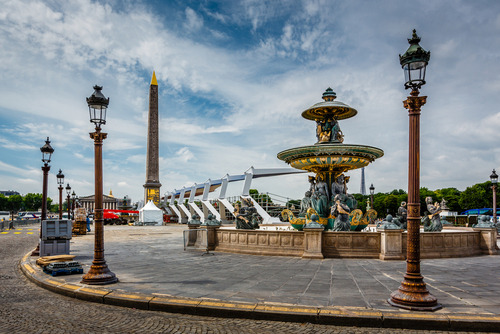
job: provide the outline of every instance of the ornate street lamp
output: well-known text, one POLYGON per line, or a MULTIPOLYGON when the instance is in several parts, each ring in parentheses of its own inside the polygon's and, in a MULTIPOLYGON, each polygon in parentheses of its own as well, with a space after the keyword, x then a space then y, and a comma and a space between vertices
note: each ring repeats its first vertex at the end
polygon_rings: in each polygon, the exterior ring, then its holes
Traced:
POLYGON ((496 191, 498 180, 498 176, 496 173, 495 169, 493 169, 491 176, 490 174, 490 179, 492 184, 493 196, 493 225, 494 223, 496 227, 500 225, 497 225, 496 198, 496 191))
POLYGON ((59 219, 62 219, 62 195, 64 180, 64 174, 63 174, 61 169, 60 169, 56 177, 57 177, 57 181, 59 193, 59 219))
MULTIPOLYGON (((46 220, 47 216, 47 185, 48 173, 50 170, 50 166, 49 164, 51 160, 51 156, 54 151, 55 150, 51 147, 49 138, 48 136, 46 142, 40 149, 42 155, 42 159, 43 165, 41 168, 43 172, 42 195, 42 207, 40 227, 40 239, 41 241, 42 235, 42 224, 43 220, 46 220)), ((33 256, 39 256, 40 252, 40 241, 37 248, 30 254, 33 256)))
POLYGON ((76 194, 74 190, 72 193, 72 216, 74 220, 75 218, 74 213, 76 202, 76 194))
POLYGON ((434 311, 441 308, 434 296, 429 293, 420 271, 420 178, 419 169, 420 163, 419 159, 420 143, 420 116, 421 106, 426 103, 426 96, 419 96, 419 88, 425 84, 425 75, 426 67, 430 58, 430 52, 425 50, 418 44, 421 40, 413 29, 412 39, 408 39, 410 46, 404 54, 400 56, 400 62, 405 74, 405 89, 412 88, 410 95, 403 103, 409 114, 409 152, 407 222, 407 248, 406 273, 399 289, 393 292, 387 302, 393 306, 411 310, 428 311, 434 311))
POLYGON ((104 240, 103 217, 103 190, 102 167, 102 146, 103 140, 107 137, 107 133, 101 132, 101 125, 106 124, 106 113, 110 98, 106 98, 101 92, 102 86, 95 85, 93 94, 86 99, 89 108, 90 122, 95 124, 95 132, 90 133, 90 136, 94 141, 95 173, 95 212, 94 210, 95 228, 94 259, 88 272, 82 278, 81 283, 93 285, 101 285, 115 283, 119 280, 114 273, 109 270, 104 257, 104 240))
POLYGON ((370 196, 371 208, 374 209, 373 204, 374 200, 373 199, 375 187, 374 187, 372 183, 370 187, 369 186, 370 196))
POLYGON ((40 149, 42 153, 42 161, 45 165, 42 167, 43 175, 43 181, 42 204, 42 209, 41 220, 45 220, 47 215, 47 181, 48 173, 50 170, 50 166, 49 164, 51 160, 51 156, 54 151, 55 150, 51 147, 49 137, 47 137, 45 144, 40 149))
POLYGON ((71 202, 70 198, 71 192, 71 188, 69 184, 68 183, 66 187, 67 199, 67 205, 68 219, 71 219, 70 212, 71 202))

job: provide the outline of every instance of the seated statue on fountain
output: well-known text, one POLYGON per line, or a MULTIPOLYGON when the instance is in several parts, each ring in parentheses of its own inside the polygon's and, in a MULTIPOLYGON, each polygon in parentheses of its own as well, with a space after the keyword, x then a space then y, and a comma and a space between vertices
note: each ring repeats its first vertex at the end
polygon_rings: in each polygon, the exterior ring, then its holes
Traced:
POLYGON ((384 229, 382 230, 391 229, 401 229, 401 223, 398 218, 393 218, 393 216, 389 214, 388 214, 385 219, 381 222, 377 224, 377 229, 384 229))
POLYGON ((472 227, 477 228, 494 228, 496 227, 494 223, 490 220, 490 216, 486 215, 480 215, 478 218, 478 223, 473 225, 472 227))
POLYGON ((439 214, 441 213, 441 209, 440 205, 436 201, 433 205, 432 201, 432 197, 426 197, 427 211, 422 219, 424 227, 424 232, 439 232, 442 230, 443 226, 441 222, 439 214))
POLYGON ((337 194, 346 194, 346 183, 345 176, 342 174, 338 176, 336 180, 332 182, 331 190, 331 194, 333 200, 337 194))
POLYGON ((207 217, 202 225, 207 226, 217 226, 221 225, 221 222, 216 219, 215 215, 214 215, 210 213, 207 217))
POLYGON ((242 199, 242 201, 245 206, 241 207, 236 215, 236 219, 235 221, 237 229, 259 229, 259 221, 260 219, 256 209, 250 199, 242 199))
POLYGON ((300 209, 298 216, 301 217, 305 217, 306 214, 308 209, 312 207, 311 195, 311 191, 306 191, 305 194, 304 198, 301 200, 300 209))
POLYGON ((191 220, 186 224, 191 225, 199 225, 201 224, 200 217, 197 213, 194 213, 191 218, 191 220))
POLYGON ((324 175, 318 175, 317 180, 314 186, 314 192, 312 193, 311 200, 312 206, 315 210, 318 213, 319 217, 327 218, 329 213, 328 211, 329 203, 329 192, 327 184, 324 180, 324 175))
POLYGON ((398 212, 396 217, 400 223, 399 226, 400 224, 401 229, 407 229, 407 213, 406 202, 403 201, 398 209, 398 212))
POLYGON ((337 120, 332 117, 327 118, 320 120, 316 120, 317 126, 316 135, 318 140, 317 144, 328 143, 342 143, 344 139, 343 135, 337 120))
POLYGON ((351 211, 349 207, 345 202, 346 196, 342 194, 337 194, 334 199, 335 199, 335 203, 331 208, 331 215, 336 217, 334 222, 333 231, 350 231, 349 213, 351 211))

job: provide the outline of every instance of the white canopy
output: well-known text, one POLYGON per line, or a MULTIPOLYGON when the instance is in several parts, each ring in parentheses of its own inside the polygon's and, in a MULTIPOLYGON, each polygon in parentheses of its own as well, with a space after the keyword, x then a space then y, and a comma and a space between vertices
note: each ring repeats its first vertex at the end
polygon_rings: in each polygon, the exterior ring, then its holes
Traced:
POLYGON ((161 209, 157 208, 155 204, 151 201, 148 201, 148 202, 144 207, 139 210, 139 221, 143 223, 156 223, 156 225, 162 225, 163 221, 163 213, 161 209))

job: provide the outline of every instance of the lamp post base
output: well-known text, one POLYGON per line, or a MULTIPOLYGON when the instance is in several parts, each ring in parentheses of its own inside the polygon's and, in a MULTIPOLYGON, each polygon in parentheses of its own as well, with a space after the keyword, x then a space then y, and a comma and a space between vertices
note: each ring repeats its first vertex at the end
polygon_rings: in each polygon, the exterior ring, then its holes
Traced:
POLYGON ((87 274, 83 275, 81 283, 83 284, 94 285, 103 285, 117 283, 118 279, 115 274, 110 271, 106 263, 102 264, 92 264, 87 274))
POLYGON ((398 290, 393 292, 387 302, 392 306, 409 310, 422 311, 435 311, 441 309, 442 305, 437 303, 437 298, 430 294, 426 287, 426 285, 423 281, 423 277, 417 278, 408 278, 406 275, 398 290))

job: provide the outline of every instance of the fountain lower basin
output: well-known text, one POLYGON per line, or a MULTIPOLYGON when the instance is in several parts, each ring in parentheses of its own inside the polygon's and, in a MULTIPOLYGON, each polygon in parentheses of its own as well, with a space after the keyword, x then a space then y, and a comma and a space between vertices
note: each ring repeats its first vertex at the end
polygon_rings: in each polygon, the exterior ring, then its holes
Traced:
MULTIPOLYGON (((406 256, 407 240, 407 232, 402 230, 372 231, 375 227, 371 225, 367 228, 370 232, 359 232, 303 231, 289 230, 290 225, 284 224, 280 226, 271 226, 256 230, 243 230, 225 226, 217 229, 215 237, 215 251, 257 255, 278 256, 288 256, 309 258, 310 247, 316 245, 319 252, 313 258, 377 258, 383 260, 404 260, 406 256)), ((421 232, 421 259, 465 257, 484 255, 497 255, 496 242, 496 229, 491 229, 445 226, 441 232, 421 232)))

